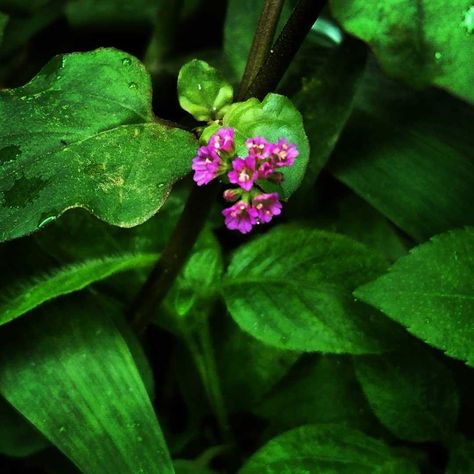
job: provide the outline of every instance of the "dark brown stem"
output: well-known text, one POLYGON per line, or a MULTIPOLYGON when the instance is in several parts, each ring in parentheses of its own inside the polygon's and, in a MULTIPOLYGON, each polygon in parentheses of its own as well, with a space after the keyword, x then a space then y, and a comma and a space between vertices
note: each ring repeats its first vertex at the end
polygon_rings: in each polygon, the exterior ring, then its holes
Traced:
POLYGON ((245 70, 241 82, 238 95, 237 100, 243 100, 250 85, 265 62, 273 43, 274 37, 284 0, 266 0, 262 10, 249 54, 245 70))
MULTIPOLYGON (((215 181, 205 188, 194 187, 189 196, 182 214, 174 230, 161 255, 136 298, 130 310, 132 325, 139 334, 144 331, 174 282, 191 251, 205 223, 206 217, 216 199, 220 185, 215 181)), ((250 71, 255 70, 259 65, 259 71, 249 90, 243 94, 241 100, 256 95, 255 90, 261 96, 274 89, 285 72, 292 58, 296 52, 316 19, 324 3, 318 0, 300 0, 290 19, 277 40, 274 50, 278 47, 278 54, 270 54, 267 60, 263 66, 256 63, 257 59, 250 54, 248 60, 251 64, 245 69, 250 71), (268 63, 272 76, 271 82, 266 78, 265 70, 268 63), (285 57, 285 51, 290 54, 291 58, 285 57), (282 66, 277 65, 278 61, 282 61, 282 66), (286 49, 283 42, 287 43, 286 49)), ((276 26, 278 15, 271 15, 276 26)))
POLYGON ((143 332, 154 315, 161 302, 169 291, 192 249, 204 225, 207 215, 216 199, 219 186, 218 182, 212 182, 205 188, 194 186, 189 195, 184 209, 161 255, 135 299, 131 307, 132 326, 137 333, 143 332))
POLYGON ((270 91, 275 90, 306 36, 317 19, 327 0, 299 0, 284 28, 275 43, 268 56, 245 95, 248 97, 256 97, 261 99, 270 91))

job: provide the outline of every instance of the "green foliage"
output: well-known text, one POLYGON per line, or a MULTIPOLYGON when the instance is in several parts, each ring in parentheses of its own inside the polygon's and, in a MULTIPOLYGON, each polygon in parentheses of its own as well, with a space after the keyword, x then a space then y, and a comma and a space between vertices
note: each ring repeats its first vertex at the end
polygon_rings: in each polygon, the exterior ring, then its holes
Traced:
POLYGON ((0 306, 0 325, 13 320, 46 302, 59 296, 78 291, 94 283, 118 273, 132 269, 150 266, 157 258, 157 254, 130 254, 126 255, 108 257, 101 259, 91 259, 73 265, 62 267, 46 275, 42 275, 31 281, 20 282, 4 293, 0 306))
POLYGON ((315 230, 289 226, 276 229, 244 246, 234 253, 223 284, 223 294, 230 313, 241 328, 264 343, 280 348, 304 351, 318 351, 355 354, 380 352, 389 349, 393 341, 391 333, 394 329, 383 317, 353 299, 351 293, 354 288, 380 274, 386 266, 385 261, 359 243, 341 235, 315 230))
POLYGON ((85 473, 114 473, 145 472, 174 473, 167 449, 145 388, 126 344, 110 318, 112 306, 83 297, 79 305, 73 300, 48 306, 33 318, 25 318, 10 325, 1 332, 2 354, 0 358, 0 392, 5 398, 85 473))
POLYGON ((182 108, 191 114, 197 121, 208 121, 222 118, 225 112, 225 108, 232 102, 233 94, 233 88, 223 77, 217 70, 205 62, 196 59, 182 66, 178 76, 178 92, 179 102, 182 108))
POLYGON ((0 425, 2 428, 0 431, 0 454, 17 457, 29 456, 47 447, 50 443, 44 437, 9 404, 2 398, 0 398, 0 425))
POLYGON ((273 439, 254 454, 239 472, 239 474, 305 474, 309 472, 317 472, 323 474, 337 473, 346 474, 365 474, 369 472, 377 472, 389 474, 398 474, 402 472, 408 474, 414 474, 418 472, 416 466, 394 454, 389 447, 377 440, 369 437, 358 431, 349 429, 341 425, 307 425, 287 432, 273 439))
POLYGON ((157 12, 157 5, 162 1, 152 0, 129 0, 125 2, 120 0, 102 0, 98 2, 94 0, 68 0, 65 9, 65 13, 68 20, 74 27, 90 27, 121 28, 129 29, 137 26, 146 25, 152 25, 155 19, 157 12))
POLYGON ((473 264, 474 228, 466 228, 445 233, 435 237, 430 241, 415 248, 406 256, 398 260, 387 274, 368 284, 359 288, 355 292, 356 297, 378 308, 390 317, 404 325, 412 334, 426 342, 445 351, 448 355, 464 360, 470 365, 474 365, 472 313, 474 309, 474 268, 473 264))
POLYGON ((310 157, 302 185, 297 196, 304 193, 298 202, 300 206, 304 205, 307 189, 313 185, 315 180, 327 162, 351 113, 354 97, 365 63, 366 51, 358 42, 350 40, 345 41, 342 45, 328 52, 313 40, 309 42, 297 58, 303 64, 298 70, 298 79, 290 77, 288 87, 292 86, 294 81, 301 81, 301 87, 291 96, 295 105, 302 114, 310 145, 310 157), (309 72, 301 77, 301 68, 307 67, 309 63, 312 67, 309 72), (322 64, 314 59, 321 58, 322 64))
POLYGON ((266 182, 262 182, 262 188, 267 192, 278 191, 283 199, 287 199, 299 186, 303 178, 309 157, 309 146, 301 115, 288 98, 277 94, 268 94, 261 103, 258 99, 252 98, 244 102, 236 103, 231 106, 223 118, 224 125, 235 129, 237 149, 245 157, 246 151, 244 144, 245 140, 250 137, 261 136, 272 142, 276 142, 280 138, 285 137, 289 142, 297 145, 299 153, 293 166, 281 170, 284 175, 284 180, 280 187, 266 182))
POLYGON ((335 423, 366 431, 370 430, 377 424, 358 385, 351 362, 346 357, 325 355, 311 357, 294 366, 286 376, 259 405, 256 409, 256 413, 271 421, 272 429, 280 431, 308 424, 335 423))
MULTIPOLYGON (((112 474, 224 474, 341 474, 473 474, 474 356, 474 264, 473 59, 474 7, 471 0, 390 0, 379 2, 330 0, 312 25, 317 2, 266 1, 268 9, 283 7, 278 21, 271 14, 258 22, 265 0, 0 0, 0 473, 25 472, 112 474), (249 193, 225 192, 232 158, 223 153, 201 163, 204 181, 220 174, 209 186, 197 188, 190 174, 198 148, 223 126, 235 129, 236 156, 247 157, 246 138, 262 136, 273 143, 284 137, 300 151, 293 166, 280 168, 286 180, 260 179, 249 193), (233 91, 242 91, 242 72, 262 67, 257 55, 247 58, 252 42, 263 47, 262 28, 284 33, 257 76, 277 85, 234 104, 233 91), (244 201, 224 215, 236 225, 248 218, 253 233, 244 235, 225 229, 222 209, 244 201), (283 209, 269 225, 257 225, 279 207, 271 197, 255 197, 261 190, 278 193, 283 209), (288 67, 286 63, 303 32, 307 35, 288 67), (299 9, 291 29, 284 25, 296 4, 299 9)), ((276 166, 269 146, 265 166, 259 172, 276 166)))
POLYGON ((408 0, 388 0, 374 5, 364 0, 331 0, 332 12, 345 29, 368 43, 372 48, 384 69, 393 77, 405 80, 417 86, 433 84, 442 87, 464 99, 474 103, 472 58, 474 54, 474 42, 471 35, 474 31, 472 24, 472 2, 468 0, 422 0, 415 2, 408 0))
POLYGON ((150 81, 142 65, 131 56, 113 49, 100 49, 93 52, 73 54, 55 58, 29 83, 21 88, 2 91, 0 97, 3 113, 0 119, 0 195, 3 203, 0 209, 0 239, 5 240, 31 233, 54 219, 70 207, 83 207, 110 224, 128 227, 139 224, 149 218, 162 206, 174 182, 186 174, 195 146, 194 138, 189 133, 154 122, 150 104, 151 96, 150 81), (10 119, 15 121, 15 134, 10 133, 10 119), (41 140, 29 140, 32 136, 41 140))
POLYGON ((471 153, 474 146, 474 136, 466 125, 474 120, 474 109, 439 92, 415 93, 385 79, 372 66, 367 72, 356 102, 357 108, 343 137, 336 149, 331 168, 334 175, 416 240, 423 241, 435 234, 458 226, 474 224, 471 204, 474 200, 474 165, 471 158, 471 153))
POLYGON ((354 359, 358 379, 370 405, 381 422, 399 438, 417 442, 427 441, 448 440, 454 429, 457 418, 459 400, 456 387, 448 369, 426 350, 414 349, 408 352, 392 353, 376 357, 362 356, 354 359))

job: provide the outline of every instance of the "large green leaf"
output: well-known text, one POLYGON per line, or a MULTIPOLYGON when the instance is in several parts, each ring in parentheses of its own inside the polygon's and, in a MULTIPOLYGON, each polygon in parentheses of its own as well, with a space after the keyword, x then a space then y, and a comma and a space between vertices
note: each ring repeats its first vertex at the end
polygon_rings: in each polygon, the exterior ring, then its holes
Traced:
POLYGON ((446 441, 452 433, 456 423, 458 408, 458 396, 456 386, 449 370, 427 351, 415 349, 409 351, 373 356, 362 356, 354 358, 357 377, 374 412, 383 424, 399 438, 415 442, 432 441, 446 441))
POLYGON ((322 231, 289 226, 277 228, 245 245, 234 253, 223 283, 223 295, 231 315, 243 330, 265 343, 276 347, 304 351, 320 351, 338 353, 373 353, 389 349, 394 328, 380 315, 371 311, 368 306, 354 301, 351 294, 354 288, 380 274, 386 266, 385 261, 361 244, 341 235, 322 231))
POLYGON ((302 114, 310 146, 310 156, 307 169, 301 187, 301 192, 294 196, 301 198, 295 203, 301 208, 300 212, 311 212, 312 206, 305 203, 308 189, 312 187, 318 175, 327 162, 352 111, 354 97, 365 63, 366 56, 364 47, 360 42, 348 39, 341 45, 328 52, 314 44, 310 41, 311 35, 307 40, 297 60, 313 66, 307 74, 300 75, 304 64, 298 69, 299 77, 291 77, 290 88, 296 81, 300 81, 300 88, 291 96, 295 105, 302 114), (323 63, 318 64, 316 58, 323 63))
POLYGON ((66 210, 75 207, 83 207, 108 223, 125 227, 137 225, 150 217, 160 208, 170 191, 172 184, 187 172, 195 149, 195 140, 190 133, 154 122, 151 106, 151 89, 149 77, 140 63, 128 54, 112 49, 101 49, 88 53, 78 53, 56 57, 28 84, 20 88, 0 91, 0 203, 0 241, 31 233, 57 217, 66 210), (12 120, 16 129, 11 133, 12 120))
POLYGON ((443 350, 449 355, 464 360, 470 365, 474 365, 474 348, 472 343, 474 336, 474 228, 466 228, 445 233, 435 237, 430 241, 415 248, 406 256, 398 260, 387 274, 368 284, 359 288, 355 292, 356 297, 378 308, 390 317, 404 325, 414 335, 430 344, 443 350))
POLYGON ((259 415, 270 421, 273 429, 280 431, 307 424, 326 423, 336 423, 365 431, 379 424, 371 412, 358 383, 351 362, 348 358, 339 356, 320 356, 312 355, 310 359, 302 360, 291 369, 287 375, 257 407, 254 411, 259 415))
POLYGON ((340 142, 336 148, 330 167, 336 177, 348 186, 415 239, 422 241, 434 235, 458 226, 474 224, 474 217, 471 204, 474 200, 474 163, 471 157, 474 146, 474 136, 468 125, 474 121, 474 109, 440 91, 428 91, 424 93, 415 93, 383 78, 374 68, 370 66, 357 99, 357 111, 351 119, 340 142))
POLYGON ((274 143, 280 138, 284 138, 297 146, 299 154, 294 163, 291 167, 281 169, 284 175, 284 180, 280 187, 267 182, 261 182, 262 187, 268 192, 278 191, 283 199, 287 199, 299 186, 303 178, 309 158, 309 144, 305 131, 302 116, 292 103, 287 97, 277 94, 268 94, 261 103, 256 97, 243 102, 233 104, 223 118, 224 125, 235 129, 236 137, 237 151, 244 156, 248 153, 244 145, 245 140, 250 137, 262 136, 274 143))
POLYGON ((363 474, 372 473, 395 474, 414 474, 418 472, 416 466, 394 454, 389 447, 379 441, 360 432, 341 425, 306 425, 287 432, 274 438, 253 455, 239 472, 239 474, 305 474, 309 473, 328 474, 363 474))
POLYGON ((474 81, 474 72, 471 59, 474 55, 473 27, 474 10, 471 0, 452 0, 448 2, 444 0, 388 0, 374 4, 363 0, 331 0, 333 14, 346 30, 369 43, 384 69, 392 76, 403 79, 418 86, 432 84, 442 87, 467 100, 474 103, 474 93, 472 85, 474 81))
POLYGON ((109 473, 174 473, 171 461, 150 401, 127 345, 107 313, 112 307, 83 297, 80 302, 71 300, 47 306, 32 318, 21 319, 2 329, 0 335, 2 350, 0 357, 0 391, 5 398, 86 474, 109 473))
POLYGON ((130 254, 100 259, 91 259, 76 264, 58 268, 50 273, 39 276, 32 280, 20 282, 10 289, 4 290, 0 302, 0 326, 32 310, 42 304, 59 296, 78 291, 94 283, 120 272, 132 269, 150 266, 157 258, 157 254, 130 254))

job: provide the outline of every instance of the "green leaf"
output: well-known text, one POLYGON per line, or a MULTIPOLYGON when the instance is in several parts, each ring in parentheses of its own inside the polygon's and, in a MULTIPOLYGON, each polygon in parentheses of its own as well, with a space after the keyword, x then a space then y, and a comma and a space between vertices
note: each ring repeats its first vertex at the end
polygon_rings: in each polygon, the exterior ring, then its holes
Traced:
POLYGON ((415 93, 381 77, 380 73, 369 68, 357 100, 357 111, 351 119, 330 163, 330 167, 335 176, 416 240, 422 241, 434 235, 462 225, 474 225, 474 217, 471 204, 474 200, 474 163, 471 156, 474 145, 474 136, 467 125, 474 121, 474 108, 439 91, 428 91, 424 93, 415 93))
POLYGON ((32 232, 53 220, 66 210, 75 207, 83 207, 110 224, 126 227, 137 225, 148 219, 162 206, 174 182, 188 172, 196 141, 190 133, 154 122, 151 106, 151 89, 149 77, 140 63, 128 54, 112 49, 100 49, 89 53, 77 53, 56 57, 28 84, 18 89, 0 91, 0 106, 3 112, 0 118, 0 159, 3 163, 0 172, 0 240, 12 239, 32 232), (15 134, 11 132, 11 120, 15 121, 15 134))
POLYGON ((180 70, 178 77, 178 95, 180 106, 192 115, 197 121, 208 121, 222 118, 226 107, 232 102, 233 96, 233 88, 223 77, 217 70, 204 61, 195 59, 185 64, 180 70))
POLYGON ((451 447, 448 466, 445 474, 471 474, 474 470, 474 442, 471 440, 467 440, 460 437, 459 438, 456 443, 451 447))
POLYGON ((411 0, 390 0, 374 5, 363 0, 331 0, 332 13, 347 31, 367 42, 371 47, 384 69, 393 77, 405 80, 417 86, 433 84, 443 88, 469 101, 474 103, 472 58, 474 54, 474 42, 471 36, 474 32, 474 8, 470 0, 422 0, 415 2, 411 0))
POLYGON ((377 421, 373 416, 355 377, 352 365, 348 359, 340 356, 329 356, 325 355, 303 360, 292 368, 286 376, 258 406, 255 410, 257 414, 271 421, 272 427, 280 432, 284 430, 311 423, 336 423, 365 431, 373 426, 377 425, 377 421))
POLYGON ((282 434, 273 439, 253 455, 239 472, 239 474, 305 474, 309 473, 328 474, 366 474, 370 472, 388 474, 413 474, 418 472, 416 466, 394 454, 389 447, 379 441, 364 434, 341 425, 306 425, 282 434))
POLYGON ((162 3, 155 0, 129 0, 125 2, 121 0, 102 0, 98 2, 95 0, 70 0, 66 3, 65 12, 66 16, 71 25, 75 27, 80 27, 113 29, 117 28, 124 29, 131 29, 143 26, 151 27, 157 14, 158 3, 162 3))
POLYGON ((5 398, 86 474, 144 472, 173 473, 172 464, 149 398, 126 343, 109 317, 110 306, 82 297, 80 303, 76 300, 63 301, 46 307, 32 318, 21 319, 2 329, 0 335, 2 350, 0 357, 0 391, 5 398))
MULTIPOLYGON (((407 253, 409 247, 409 243, 385 217, 363 200, 355 195, 351 193, 334 202, 336 211, 325 216, 321 211, 317 217, 318 226, 334 232, 342 233, 366 245, 371 249, 376 250, 388 260, 392 262, 396 260, 407 253)), ((329 197, 333 199, 332 192, 329 197)))
POLYGON ((117 273, 132 269, 150 266, 157 258, 157 254, 143 254, 133 255, 125 255, 108 257, 101 259, 90 259, 77 264, 63 267, 30 281, 17 283, 15 287, 4 291, 0 305, 0 326, 30 311, 51 299, 77 291, 117 273))
POLYGON ((411 250, 410 254, 398 260, 387 274, 370 283, 357 289, 354 293, 356 297, 380 309, 387 315, 405 326, 412 334, 432 345, 445 351, 448 355, 464 360, 470 365, 474 365, 474 349, 472 343, 474 336, 474 326, 472 320, 474 309, 474 228, 466 228, 445 233, 435 237, 430 241, 411 250))
POLYGON ((284 137, 291 143, 296 144, 299 154, 293 166, 282 169, 285 179, 280 187, 267 182, 260 184, 267 192, 279 191, 282 198, 287 199, 299 186, 303 178, 309 158, 309 146, 301 115, 289 99, 284 96, 276 94, 268 94, 261 103, 258 99, 253 98, 243 102, 233 104, 223 118, 224 125, 235 129, 236 137, 237 151, 244 155, 246 150, 244 144, 245 140, 250 137, 261 136, 272 142, 276 142, 280 138, 284 137))
POLYGON ((20 457, 29 456, 49 446, 49 442, 22 416, 9 404, 0 396, 0 453, 12 457, 20 457))
POLYGON ((178 459, 173 461, 173 463, 176 474, 215 474, 215 471, 213 471, 197 464, 196 462, 187 460, 178 459))
POLYGON ((354 358, 357 377, 368 400, 375 414, 386 427, 399 438, 415 442, 436 441, 447 441, 455 428, 459 403, 457 389, 451 374, 448 369, 426 350, 412 348, 409 352, 390 353, 378 356, 362 356, 354 358))
POLYGON ((326 59, 321 48, 307 40, 307 44, 300 53, 302 57, 297 59, 313 66, 309 74, 293 78, 292 82, 299 81, 301 85, 297 92, 291 96, 294 103, 302 114, 310 146, 310 156, 306 173, 300 191, 306 194, 301 196, 299 204, 304 211, 305 205, 304 200, 307 196, 306 191, 314 185, 315 180, 327 162, 352 111, 354 97, 365 63, 366 51, 357 41, 347 40, 333 51, 326 53, 326 59), (315 58, 324 62, 320 66, 315 58))
POLYGON ((215 350, 221 385, 227 409, 232 412, 248 411, 266 395, 288 371, 298 358, 300 354, 293 351, 285 351, 262 343, 241 330, 231 318, 226 318, 225 327, 218 327, 215 350))
POLYGON ((354 301, 351 294, 354 288, 380 274, 386 266, 384 261, 361 244, 341 235, 310 229, 282 226, 238 249, 233 255, 223 283, 223 295, 231 315, 241 328, 264 343, 283 349, 340 353, 370 353, 388 350, 393 341, 392 336, 396 329, 377 313, 373 313, 367 306, 354 301))

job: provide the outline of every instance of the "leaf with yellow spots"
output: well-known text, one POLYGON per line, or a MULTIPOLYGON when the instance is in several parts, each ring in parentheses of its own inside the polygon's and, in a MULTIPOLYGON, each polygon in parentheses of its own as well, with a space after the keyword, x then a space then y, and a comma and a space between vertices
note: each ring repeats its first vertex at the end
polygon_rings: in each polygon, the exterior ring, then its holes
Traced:
POLYGON ((156 213, 165 201, 173 183, 188 172, 196 144, 193 134, 158 123, 151 109, 151 81, 142 64, 132 56, 114 49, 99 49, 91 52, 71 54, 55 57, 24 87, 0 91, 0 241, 16 238, 33 232, 56 218, 69 208, 83 207, 107 223, 123 227, 130 227, 142 223, 156 213))

